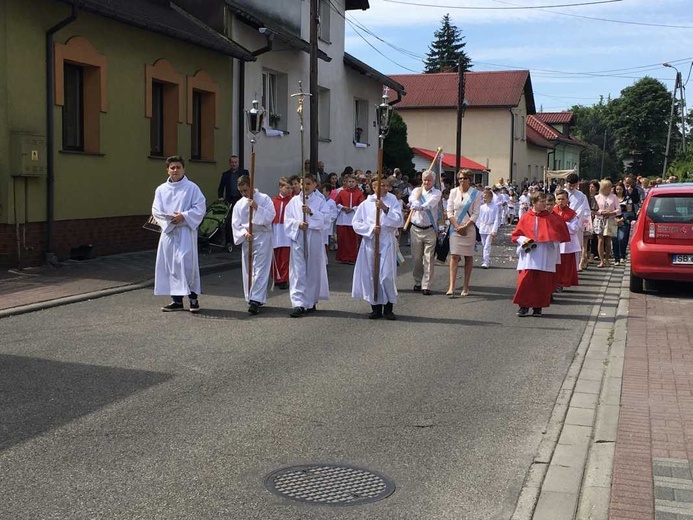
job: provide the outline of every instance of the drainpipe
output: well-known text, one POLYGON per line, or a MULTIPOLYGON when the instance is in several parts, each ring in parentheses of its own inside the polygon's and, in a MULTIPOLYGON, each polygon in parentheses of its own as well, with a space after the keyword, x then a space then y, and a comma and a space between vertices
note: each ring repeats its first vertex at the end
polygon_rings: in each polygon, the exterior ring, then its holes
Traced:
POLYGON ((47 183, 46 245, 45 259, 50 264, 57 264, 57 258, 53 251, 53 227, 55 207, 55 180, 54 157, 54 119, 53 115, 54 99, 54 73, 55 65, 54 61, 53 38, 54 34, 77 19, 78 4, 79 0, 73 0, 71 15, 47 30, 45 37, 46 67, 46 109, 47 183))
MULTIPOLYGON (((241 167, 244 163, 245 135, 245 109, 244 105, 245 93, 245 68, 246 62, 243 60, 239 60, 239 88, 238 111, 239 115, 238 122, 238 142, 237 153, 241 167)), ((274 34, 270 32, 267 28, 262 27, 258 30, 267 37, 267 45, 251 53, 256 57, 273 50, 273 46, 274 34)))

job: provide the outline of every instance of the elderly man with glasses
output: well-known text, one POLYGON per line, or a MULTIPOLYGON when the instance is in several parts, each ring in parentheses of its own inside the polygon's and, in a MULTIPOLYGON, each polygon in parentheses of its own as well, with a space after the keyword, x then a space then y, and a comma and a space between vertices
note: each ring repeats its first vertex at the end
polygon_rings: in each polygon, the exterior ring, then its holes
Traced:
POLYGON ((421 291, 423 295, 430 295, 434 271, 435 248, 437 241, 437 226, 439 206, 442 194, 440 190, 434 187, 435 175, 431 170, 425 170, 422 175, 422 186, 414 189, 409 198, 410 209, 412 212, 410 237, 413 262, 414 291, 421 291))

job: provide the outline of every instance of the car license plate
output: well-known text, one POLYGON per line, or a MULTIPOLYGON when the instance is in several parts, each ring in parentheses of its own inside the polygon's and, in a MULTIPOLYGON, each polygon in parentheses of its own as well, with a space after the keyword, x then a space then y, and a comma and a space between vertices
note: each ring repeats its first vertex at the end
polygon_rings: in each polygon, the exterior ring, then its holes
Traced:
POLYGON ((675 264, 682 264, 693 265, 693 253, 692 255, 684 254, 675 254, 673 255, 672 256, 672 263, 675 264))

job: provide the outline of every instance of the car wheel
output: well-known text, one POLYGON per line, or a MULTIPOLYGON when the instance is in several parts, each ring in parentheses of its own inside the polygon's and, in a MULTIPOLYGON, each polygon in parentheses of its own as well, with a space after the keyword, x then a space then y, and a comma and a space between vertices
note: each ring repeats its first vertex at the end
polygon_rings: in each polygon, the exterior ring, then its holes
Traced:
POLYGON ((631 292, 639 294, 643 292, 644 288, 644 280, 641 278, 634 275, 631 270, 630 277, 630 282, 629 287, 631 292))

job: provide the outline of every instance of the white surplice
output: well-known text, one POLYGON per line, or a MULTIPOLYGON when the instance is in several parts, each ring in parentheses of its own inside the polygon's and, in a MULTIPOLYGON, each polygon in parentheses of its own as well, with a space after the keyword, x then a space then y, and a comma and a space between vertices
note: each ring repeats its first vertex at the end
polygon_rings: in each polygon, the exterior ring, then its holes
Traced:
POLYGON ((322 232, 329 224, 331 217, 330 210, 322 194, 313 191, 306 199, 306 204, 310 209, 313 215, 306 215, 308 229, 304 231, 299 228, 299 224, 303 221, 304 215, 302 209, 302 194, 300 193, 291 199, 286 208, 285 217, 285 230, 291 241, 290 263, 289 269, 290 298, 293 307, 301 307, 309 309, 316 305, 319 300, 329 300, 329 288, 326 263, 327 259, 325 248, 323 242, 322 232), (307 238, 307 259, 304 253, 304 233, 307 238))
POLYGON ((248 287, 248 252, 249 244, 245 235, 249 230, 249 199, 245 197, 241 198, 234 206, 233 210, 232 223, 233 238, 236 245, 242 244, 242 268, 244 293, 246 301, 252 301, 262 304, 266 303, 273 256, 272 223, 275 216, 275 209, 271 198, 255 189, 253 199, 258 207, 253 210, 253 238, 252 278, 251 287, 248 287))
POLYGON ((197 294, 201 293, 197 240, 199 226, 206 212, 205 198, 198 186, 184 176, 179 182, 167 181, 156 189, 152 209, 152 215, 157 221, 162 229, 157 252, 154 295, 186 296, 193 292, 197 294), (175 212, 182 213, 184 221, 176 225, 171 222, 175 212))
POLYGON ((333 234, 334 228, 334 224, 340 212, 335 203, 333 199, 326 199, 326 204, 330 214, 329 221, 326 226, 322 233, 323 241, 324 245, 329 245, 329 237, 333 234))
POLYGON ((361 204, 356 209, 352 223, 355 232, 363 237, 361 242, 354 270, 352 292, 352 297, 366 300, 372 305, 379 305, 397 302, 396 278, 397 274, 397 241, 395 233, 403 224, 402 209, 401 202, 389 192, 380 200, 389 207, 387 215, 384 211, 380 211, 380 227, 379 250, 380 254, 378 298, 374 300, 374 282, 373 278, 375 262, 375 227, 376 211, 375 202, 377 198, 375 194, 371 195, 361 204))

